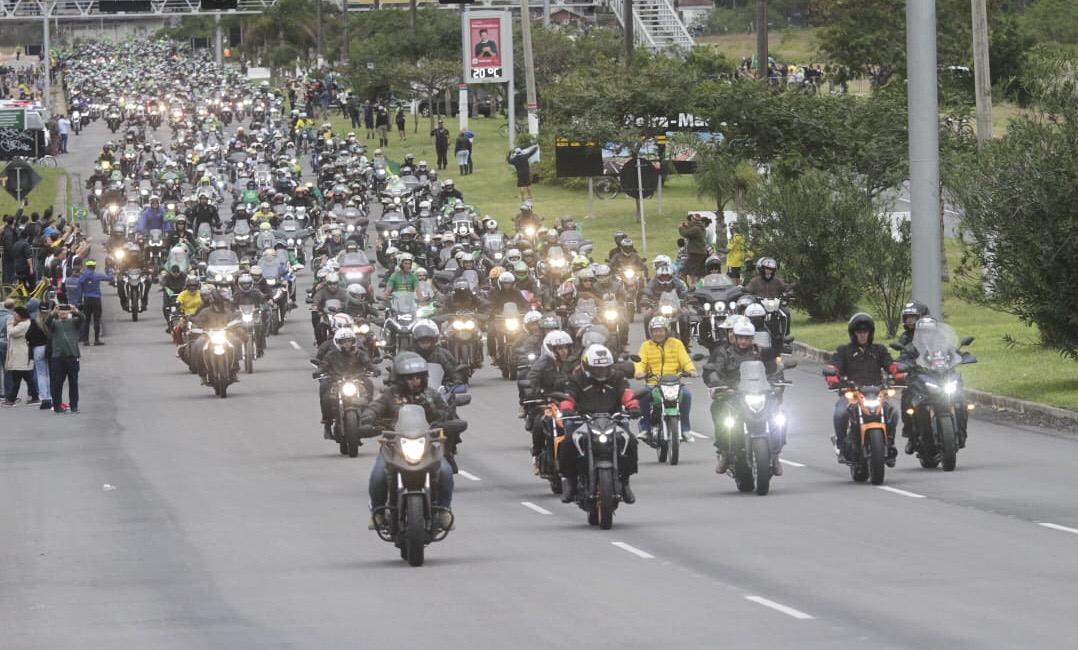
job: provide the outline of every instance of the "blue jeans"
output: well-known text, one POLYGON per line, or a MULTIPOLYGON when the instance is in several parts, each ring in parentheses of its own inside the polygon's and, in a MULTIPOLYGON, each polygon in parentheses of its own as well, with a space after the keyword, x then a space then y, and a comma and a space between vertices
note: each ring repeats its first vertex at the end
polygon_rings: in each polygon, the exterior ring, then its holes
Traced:
POLYGON ((7 346, 7 339, 3 340, 0 340, 0 374, 2 374, 2 385, 0 385, 0 395, 7 396, 9 390, 11 379, 10 375, 7 371, 5 365, 7 346))
POLYGON ((40 345, 33 348, 32 353, 34 362, 37 385, 39 389, 39 396, 42 401, 51 401, 51 397, 49 367, 49 363, 46 357, 46 346, 40 345))
MULTIPOLYGON (((687 386, 682 386, 682 395, 680 407, 680 412, 681 428, 683 432, 691 430, 690 417, 692 398, 691 394, 687 386)), ((649 432, 651 429, 651 414, 653 406, 652 401, 652 393, 649 391, 644 397, 639 400, 641 409, 640 428, 641 432, 649 432)))
MULTIPOLYGON (((372 511, 375 507, 385 505, 388 498, 388 489, 386 483, 386 475, 384 455, 379 451, 370 473, 369 480, 369 507, 372 511)), ((433 505, 450 508, 452 499, 454 483, 452 468, 443 456, 437 478, 438 482, 437 498, 433 505)))

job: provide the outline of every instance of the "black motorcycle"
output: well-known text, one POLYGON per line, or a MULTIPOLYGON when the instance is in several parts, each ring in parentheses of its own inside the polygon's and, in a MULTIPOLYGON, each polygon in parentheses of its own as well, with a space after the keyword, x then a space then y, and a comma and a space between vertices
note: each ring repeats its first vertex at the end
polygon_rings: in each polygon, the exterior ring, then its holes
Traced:
POLYGON ((595 414, 564 417, 563 421, 578 421, 579 425, 569 438, 560 444, 573 444, 578 454, 576 505, 586 512, 589 525, 596 525, 605 530, 612 528, 614 513, 623 496, 618 466, 619 456, 625 453, 630 443, 629 434, 622 425, 630 419, 625 413, 595 413, 595 414))
POLYGON ((140 267, 133 267, 127 269, 123 272, 117 285, 117 292, 123 309, 130 313, 133 322, 137 322, 140 313, 147 309, 149 289, 152 283, 150 276, 140 267))

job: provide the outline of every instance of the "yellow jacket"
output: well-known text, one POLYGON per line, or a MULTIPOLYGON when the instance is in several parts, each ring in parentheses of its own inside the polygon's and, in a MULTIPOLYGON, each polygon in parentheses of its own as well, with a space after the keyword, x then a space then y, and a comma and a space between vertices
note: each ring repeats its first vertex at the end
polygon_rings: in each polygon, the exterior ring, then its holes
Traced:
POLYGON ((728 268, 740 268, 744 263, 748 251, 746 239, 742 233, 735 233, 729 241, 728 246, 727 262, 728 268))
POLYGON ((176 300, 185 316, 193 316, 200 310, 202 303, 200 291, 196 290, 192 292, 186 289, 177 294, 176 300))
POLYGON ((643 342, 639 350, 641 361, 635 364, 635 372, 638 377, 645 376, 650 373, 656 376, 646 380, 649 385, 657 384, 657 377, 669 374, 677 374, 682 371, 695 373, 696 369, 681 340, 674 336, 668 336, 661 346, 650 339, 643 342))

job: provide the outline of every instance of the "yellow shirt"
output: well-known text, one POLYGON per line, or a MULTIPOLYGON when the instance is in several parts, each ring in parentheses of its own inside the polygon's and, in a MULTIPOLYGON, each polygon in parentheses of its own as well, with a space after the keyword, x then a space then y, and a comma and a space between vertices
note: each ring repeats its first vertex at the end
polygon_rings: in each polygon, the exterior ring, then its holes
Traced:
POLYGON ((747 253, 747 243, 743 234, 739 233, 735 233, 731 238, 729 242, 728 249, 727 262, 728 268, 740 268, 744 263, 747 253))
POLYGON ((202 301, 200 291, 190 291, 185 289, 177 295, 176 300, 185 316, 193 316, 201 309, 202 301))
POLYGON ((668 335, 661 346, 650 339, 643 342, 638 353, 642 361, 635 363, 635 372, 637 376, 655 375, 645 380, 650 385, 657 384, 657 378, 669 374, 677 374, 682 371, 695 373, 696 369, 682 341, 675 336, 668 335))

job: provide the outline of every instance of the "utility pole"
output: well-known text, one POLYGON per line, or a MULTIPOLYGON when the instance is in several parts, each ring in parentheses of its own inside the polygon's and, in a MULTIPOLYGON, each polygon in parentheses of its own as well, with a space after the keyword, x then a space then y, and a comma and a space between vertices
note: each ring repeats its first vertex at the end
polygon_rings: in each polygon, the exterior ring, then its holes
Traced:
POLYGON ((222 65, 223 57, 223 41, 221 23, 221 16, 220 12, 214 13, 214 27, 215 49, 215 60, 218 66, 222 65))
POLYGON ((317 31, 316 54, 316 63, 319 68, 321 67, 323 59, 323 13, 322 0, 316 0, 317 14, 317 31))
POLYGON ((55 3, 45 2, 44 7, 45 11, 44 15, 43 30, 43 67, 44 71, 42 105, 45 109, 45 119, 48 119, 49 114, 51 87, 51 63, 49 51, 50 47, 50 32, 49 15, 55 3))
POLYGON ((972 10, 972 28, 974 63, 974 72, 976 103, 977 135, 978 142, 983 144, 992 138, 992 105, 988 29, 986 0, 971 0, 972 10))
POLYGON ((543 0, 543 21, 544 27, 550 28, 550 21, 551 7, 550 0, 543 0))
POLYGON ((342 5, 343 25, 343 34, 341 52, 341 60, 343 65, 347 67, 349 60, 350 41, 349 28, 349 0, 341 0, 342 5))
POLYGON ((942 231, 939 216, 939 123, 937 85, 936 0, 907 0, 907 38, 908 100, 912 261, 912 297, 927 305, 935 317, 941 317, 942 290, 941 285, 942 257, 941 253, 942 231))
POLYGON ((767 10, 767 0, 757 0, 756 22, 757 32, 757 74, 759 79, 768 80, 768 73, 769 69, 768 62, 769 58, 768 51, 768 33, 767 10))
POLYGON ((632 63, 634 47, 633 0, 622 0, 623 4, 623 27, 625 63, 626 67, 631 67, 632 63))
POLYGON ((521 0, 521 27, 523 56, 524 54, 528 128, 529 134, 537 139, 539 132, 538 109, 530 24, 530 12, 528 0, 521 0))
POLYGON ((413 40, 417 37, 417 0, 410 0, 409 4, 410 20, 410 24, 413 40))

